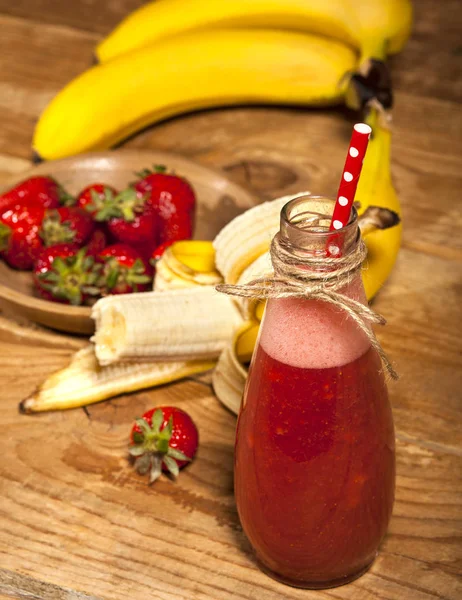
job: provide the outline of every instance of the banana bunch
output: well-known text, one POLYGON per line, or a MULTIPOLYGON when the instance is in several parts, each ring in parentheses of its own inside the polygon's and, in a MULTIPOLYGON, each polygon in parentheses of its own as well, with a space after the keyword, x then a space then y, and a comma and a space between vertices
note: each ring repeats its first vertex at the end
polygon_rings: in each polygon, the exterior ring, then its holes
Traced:
POLYGON ((244 104, 327 105, 352 98, 350 82, 353 73, 367 74, 369 61, 383 61, 387 55, 401 50, 410 34, 412 15, 410 0, 225 0, 213 2, 198 0, 160 0, 145 5, 131 15, 97 47, 96 53, 99 63, 75 79, 56 96, 42 114, 35 131, 33 145, 35 153, 43 159, 55 159, 87 151, 107 149, 146 126, 181 113, 203 108, 244 104))
MULTIPOLYGON (((139 294, 109 296, 98 301, 92 309, 97 328, 92 344, 75 355, 69 366, 48 378, 41 387, 21 404, 23 412, 35 412, 83 406, 118 394, 166 383, 215 368, 212 381, 217 396, 230 410, 237 413, 264 309, 264 302, 231 299, 214 291, 216 283, 223 280, 228 283, 243 283, 271 273, 272 267, 268 252, 271 240, 279 228, 279 217, 282 206, 295 196, 288 196, 255 206, 233 220, 220 232, 213 242, 184 241, 173 244, 157 264, 157 277, 162 273, 160 291, 156 282, 156 291, 139 294)), ((368 249, 368 257, 363 270, 363 279, 368 299, 373 297, 389 276, 397 257, 401 240, 400 207, 390 176, 390 150, 391 134, 383 113, 373 107, 368 119, 374 133, 367 153, 357 194, 360 205, 359 227, 368 249)))

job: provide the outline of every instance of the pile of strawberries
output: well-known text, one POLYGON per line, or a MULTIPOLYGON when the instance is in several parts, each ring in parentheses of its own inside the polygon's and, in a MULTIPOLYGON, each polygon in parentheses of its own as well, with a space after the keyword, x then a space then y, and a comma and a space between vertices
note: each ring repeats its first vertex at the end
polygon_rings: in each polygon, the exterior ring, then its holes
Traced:
POLYGON ((138 179, 126 189, 120 192, 108 185, 96 183, 86 187, 76 198, 69 195, 59 183, 49 176, 31 177, 0 196, 0 255, 12 267, 23 270, 32 270, 37 291, 45 299, 76 305, 89 304, 98 296, 145 291, 152 288, 155 264, 167 246, 178 240, 191 239, 193 232, 196 202, 194 191, 188 181, 176 175, 167 173, 165 167, 155 167, 152 171, 145 170, 138 174, 138 179))

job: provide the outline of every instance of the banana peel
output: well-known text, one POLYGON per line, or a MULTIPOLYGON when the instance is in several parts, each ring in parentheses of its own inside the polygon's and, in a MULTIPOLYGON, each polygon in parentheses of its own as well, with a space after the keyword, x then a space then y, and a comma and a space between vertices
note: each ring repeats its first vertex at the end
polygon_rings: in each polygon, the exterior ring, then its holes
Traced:
POLYGON ((123 393, 133 392, 149 387, 161 385, 210 370, 215 366, 215 361, 185 361, 153 363, 141 363, 134 365, 124 364, 105 366, 100 366, 97 360, 93 345, 89 345, 78 351, 72 358, 68 366, 54 373, 32 394, 20 403, 19 408, 22 413, 29 413, 76 408, 95 403, 123 393))

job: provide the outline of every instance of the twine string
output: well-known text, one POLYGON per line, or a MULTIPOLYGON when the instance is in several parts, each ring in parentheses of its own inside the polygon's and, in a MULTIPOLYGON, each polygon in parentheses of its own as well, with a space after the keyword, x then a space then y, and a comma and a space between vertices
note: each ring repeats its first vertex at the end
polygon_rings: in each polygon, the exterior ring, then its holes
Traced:
POLYGON ((350 283, 354 275, 360 270, 367 253, 366 246, 361 238, 353 251, 345 255, 336 257, 307 255, 302 258, 296 256, 284 243, 278 233, 273 239, 271 246, 271 258, 274 270, 274 276, 267 278, 259 278, 241 285, 219 284, 216 289, 225 294, 257 300, 276 298, 303 298, 320 300, 340 309, 349 316, 366 336, 379 355, 387 371, 392 379, 398 379, 398 375, 369 324, 386 325, 386 320, 367 305, 346 296, 339 291, 350 283))

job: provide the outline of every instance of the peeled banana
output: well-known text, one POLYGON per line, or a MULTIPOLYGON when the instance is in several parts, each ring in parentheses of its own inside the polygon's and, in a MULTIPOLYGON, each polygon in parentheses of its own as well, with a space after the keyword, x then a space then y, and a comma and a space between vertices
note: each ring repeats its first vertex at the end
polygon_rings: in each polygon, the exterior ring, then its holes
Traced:
POLYGON ((410 0, 225 0, 210 2, 199 0, 162 0, 145 4, 122 21, 114 31, 96 47, 96 57, 102 63, 142 47, 156 44, 161 40, 179 35, 189 31, 232 28, 269 28, 300 31, 338 40, 357 49, 364 59, 371 58, 385 59, 386 55, 400 51, 409 37, 412 20, 412 8, 410 0))
POLYGON ((319 36, 284 31, 244 30, 208 30, 188 33, 121 56, 107 63, 93 67, 75 79, 56 96, 41 115, 34 134, 33 149, 42 159, 55 159, 92 150, 106 149, 150 124, 186 111, 208 107, 244 104, 328 105, 341 100, 348 86, 348 75, 357 65, 357 56, 354 50, 342 43, 319 36))
POLYGON ((178 290, 110 296, 99 300, 92 309, 92 316, 96 324, 96 331, 93 338, 96 354, 99 364, 104 366, 121 361, 148 361, 216 359, 242 321, 240 313, 232 299, 217 292, 212 285, 178 290))

